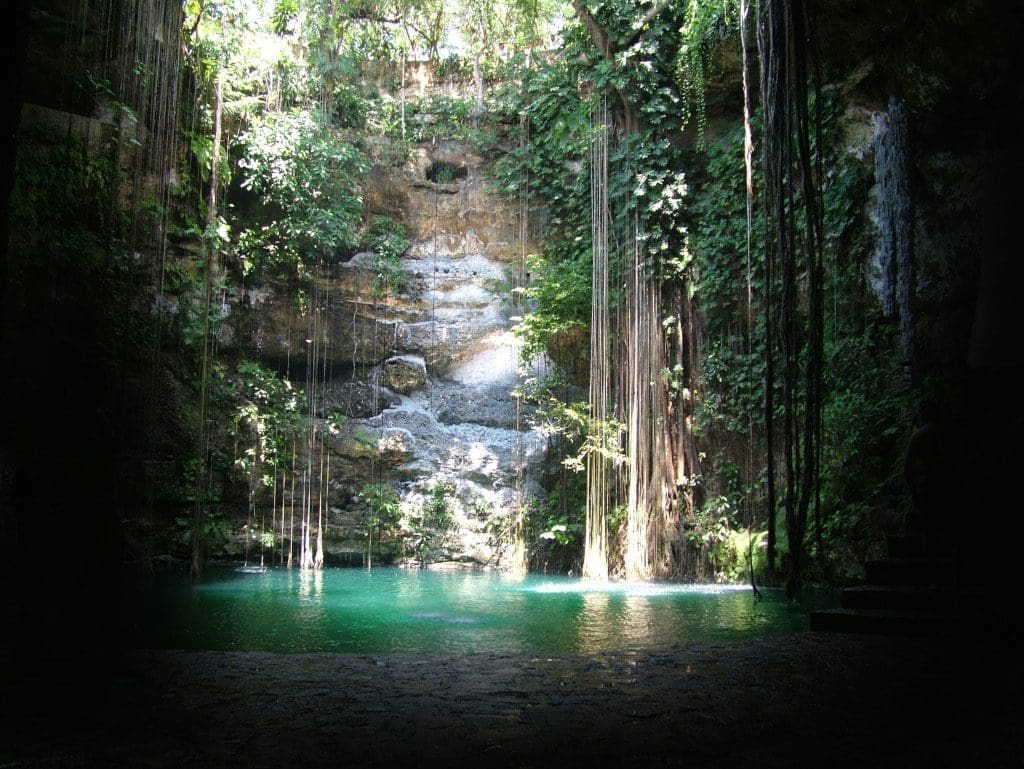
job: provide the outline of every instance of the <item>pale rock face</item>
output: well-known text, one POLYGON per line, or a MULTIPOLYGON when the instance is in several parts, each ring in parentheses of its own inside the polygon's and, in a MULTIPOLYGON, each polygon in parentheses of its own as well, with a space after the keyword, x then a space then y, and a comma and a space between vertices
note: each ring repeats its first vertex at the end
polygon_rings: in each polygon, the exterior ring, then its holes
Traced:
POLYGON ((393 355, 416 354, 441 371, 465 356, 481 338, 508 328, 507 308, 510 303, 511 273, 523 248, 516 244, 515 212, 503 199, 485 190, 481 160, 454 143, 441 141, 436 148, 423 147, 405 169, 376 169, 369 175, 366 198, 376 212, 393 216, 404 222, 413 242, 400 263, 408 279, 404 292, 386 291, 379 283, 375 254, 359 252, 313 280, 314 287, 306 293, 320 297, 316 314, 311 306, 299 309, 286 294, 261 287, 249 291, 233 305, 241 338, 259 339, 261 354, 269 360, 301 366, 306 352, 303 340, 322 333, 325 342, 318 354, 336 366, 375 366, 393 355), (451 183, 441 184, 429 181, 424 174, 438 162, 456 170, 451 183))
POLYGON ((545 440, 528 429, 524 413, 512 393, 518 383, 519 344, 512 332, 511 285, 523 245, 515 243, 515 209, 484 189, 482 161, 455 143, 441 141, 434 147, 422 147, 405 169, 374 169, 365 198, 375 211, 402 219, 413 243, 399 262, 407 277, 407 288, 400 294, 380 290, 374 253, 358 253, 318 279, 314 293, 320 297, 320 313, 302 312, 280 292, 254 289, 235 309, 260 343, 262 355, 301 383, 306 371, 306 339, 321 333, 320 356, 332 373, 317 399, 317 417, 344 416, 327 442, 331 475, 325 543, 328 559, 343 560, 361 549, 358 492, 366 483, 386 483, 400 493, 404 528, 411 533, 417 519, 440 487, 456 526, 427 558, 501 568, 509 546, 500 533, 516 508, 537 493, 545 440))
POLYGON ((401 394, 407 395, 421 389, 426 385, 427 379, 426 367, 422 357, 410 355, 399 355, 387 359, 384 363, 382 381, 387 388, 401 394))

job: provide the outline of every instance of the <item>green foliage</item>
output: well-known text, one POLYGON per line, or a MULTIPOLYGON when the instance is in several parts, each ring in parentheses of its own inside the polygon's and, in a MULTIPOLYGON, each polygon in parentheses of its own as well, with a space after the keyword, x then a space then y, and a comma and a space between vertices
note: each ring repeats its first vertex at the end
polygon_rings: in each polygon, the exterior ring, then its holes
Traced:
POLYGON ((609 533, 614 538, 621 531, 626 524, 628 516, 628 504, 622 503, 614 506, 609 512, 607 519, 607 525, 609 533))
POLYGON ((561 465, 574 473, 582 473, 586 466, 588 456, 592 453, 598 453, 613 462, 620 463, 626 460, 620 447, 625 425, 613 417, 603 421, 597 421, 592 418, 590 404, 584 400, 569 400, 562 380, 557 373, 543 378, 530 377, 525 380, 517 394, 536 405, 529 418, 531 428, 560 446, 563 457, 561 465))
POLYGON ((363 240, 364 247, 374 253, 376 274, 375 279, 375 287, 379 295, 384 295, 389 291, 396 294, 402 293, 409 288, 409 275, 402 269, 400 260, 409 247, 410 241, 406 228, 399 222, 388 217, 380 216, 374 218, 363 240))
POLYGON ((456 523, 451 497, 455 492, 455 487, 449 483, 435 481, 430 488, 427 496, 417 513, 411 516, 413 535, 412 543, 415 554, 422 560, 429 551, 444 544, 450 531, 454 530, 456 523))
POLYGON ((732 506, 729 500, 724 496, 719 495, 708 499, 704 505, 696 514, 694 528, 687 534, 687 538, 694 543, 709 547, 725 540, 729 531, 734 524, 732 506))
POLYGON ((763 425, 764 363, 763 358, 746 353, 741 349, 736 349, 735 342, 742 341, 742 334, 734 338, 707 340, 701 356, 702 373, 696 411, 698 419, 695 427, 699 434, 708 434, 708 430, 724 430, 739 436, 748 434, 751 429, 760 429, 763 425))
POLYGON ((396 490, 386 483, 368 483, 363 485, 357 495, 358 499, 367 506, 367 514, 365 519, 368 525, 391 530, 396 528, 401 518, 401 500, 396 490))
MULTIPOLYGON (((677 139, 684 112, 673 79, 673 53, 679 40, 672 26, 678 22, 674 8, 659 14, 634 44, 621 50, 614 63, 602 59, 578 26, 567 28, 564 55, 522 73, 519 82, 500 90, 494 102, 513 126, 510 133, 511 149, 496 163, 495 186, 511 196, 525 192, 545 206, 545 229, 539 240, 544 250, 530 259, 531 284, 526 291, 529 309, 518 332, 524 341, 524 359, 544 354, 576 381, 582 381, 587 363, 580 352, 587 349, 591 291, 590 148, 592 133, 590 100, 580 98, 580 80, 596 91, 607 90, 611 110, 621 110, 625 101, 638 118, 634 134, 613 137, 608 191, 613 220, 613 266, 628 258, 622 235, 636 227, 648 274, 667 280, 683 281, 691 260, 687 238, 687 185, 677 139)), ((616 43, 635 38, 636 8, 606 2, 591 10, 616 43)))
POLYGON ((644 249, 649 274, 665 279, 682 278, 690 262, 687 234, 687 212, 684 206, 687 201, 688 189, 682 168, 684 164, 681 155, 667 138, 660 138, 655 133, 633 134, 621 144, 609 161, 621 169, 612 182, 609 197, 621 220, 620 230, 624 232, 631 217, 637 224, 639 245, 644 249))
POLYGON ((583 527, 579 524, 570 524, 560 522, 553 523, 543 532, 538 537, 543 540, 551 540, 563 546, 578 542, 583 527))
POLYGON ((406 107, 406 113, 408 117, 407 130, 412 141, 417 142, 429 141, 433 139, 447 139, 466 142, 470 137, 474 104, 471 100, 442 94, 432 94, 421 100, 408 103, 406 107))
POLYGON ((590 240, 588 207, 589 199, 588 175, 590 123, 587 105, 578 95, 578 66, 559 59, 549 62, 539 62, 536 69, 523 71, 520 84, 509 83, 498 89, 491 104, 496 117, 513 125, 508 134, 512 147, 496 161, 494 173, 494 188, 515 197, 527 187, 531 197, 543 203, 548 208, 544 240, 584 253, 589 252, 590 240))
POLYGON ((591 454, 597 454, 614 463, 620 463, 625 461, 626 457, 622 449, 622 438, 625 432, 625 425, 619 420, 611 418, 604 421, 588 420, 587 430, 579 452, 564 459, 563 464, 570 469, 580 473, 585 469, 587 457, 591 454))
MULTIPOLYGON (((522 74, 520 82, 501 91, 497 100, 511 123, 509 152, 497 162, 494 186, 513 197, 524 193, 545 206, 543 250, 529 259, 530 283, 525 292, 528 310, 518 329, 526 362, 542 354, 555 364, 557 375, 528 381, 523 391, 539 406, 534 419, 550 434, 558 435, 567 456, 563 461, 571 470, 582 470, 591 451, 604 452, 614 463, 624 461, 618 448, 624 425, 615 420, 592 424, 587 404, 574 403, 567 384, 585 386, 588 363, 592 273, 590 160, 592 100, 580 97, 580 81, 584 81, 588 90, 607 93, 610 109, 620 115, 627 111, 633 116, 628 137, 620 135, 621 118, 605 130, 612 130, 608 193, 612 218, 610 311, 614 313, 620 298, 622 264, 633 257, 627 234, 636 231, 647 275, 684 283, 690 260, 687 238, 687 185, 676 140, 683 108, 673 83, 672 62, 677 36, 672 32, 675 10, 666 9, 634 44, 622 48, 614 62, 603 60, 579 27, 569 29, 563 55, 522 74)), ((636 7, 607 3, 590 8, 616 45, 635 37, 636 7)), ((545 529, 556 538, 559 530, 545 529)))
POLYGON ((275 0, 272 13, 272 29, 276 35, 285 35, 294 31, 294 26, 299 15, 300 10, 298 0, 275 0))
MULTIPOLYGON (((859 158, 834 151, 842 103, 831 98, 824 103, 824 146, 811 149, 824 154, 825 177, 823 186, 826 266, 826 311, 821 484, 822 531, 826 553, 819 553, 811 535, 811 554, 824 557, 840 543, 855 557, 881 536, 879 510, 890 508, 897 491, 904 396, 894 390, 900 380, 891 330, 877 316, 876 303, 867 292, 862 273, 870 250, 870 227, 865 217, 871 172, 859 158)), ((690 175, 694 186, 690 243, 695 271, 694 297, 702 313, 706 331, 700 358, 701 376, 697 384, 695 430, 708 455, 702 464, 714 498, 724 499, 733 511, 749 505, 759 510, 764 478, 742 476, 750 440, 763 443, 764 407, 764 232, 756 201, 749 263, 747 253, 742 127, 738 125, 708 140, 700 171, 690 175), (753 301, 747 316, 748 283, 753 301)), ((761 189, 760 167, 755 166, 755 189, 761 189)), ((759 445, 753 456, 763 456, 764 449, 759 445)))
POLYGON ((526 363, 546 354, 561 370, 569 372, 585 370, 586 356, 582 356, 578 342, 585 337, 590 322, 591 272, 591 261, 587 253, 557 244, 548 246, 548 258, 531 254, 527 261, 532 280, 524 291, 530 308, 514 331, 522 341, 521 358, 526 363), (567 253, 560 258, 563 247, 567 253))
POLYGON ((479 494, 474 494, 472 499, 468 506, 467 512, 471 512, 480 520, 485 520, 492 514, 492 505, 485 497, 479 494))
POLYGON ((547 541, 550 545, 578 547, 584 530, 584 511, 581 506, 567 505, 568 500, 563 499, 563 489, 554 489, 549 492, 541 505, 529 517, 528 531, 533 540, 547 541))
POLYGON ((578 45, 581 53, 593 62, 583 76, 596 91, 607 91, 610 98, 628 101, 636 111, 646 129, 658 132, 676 132, 687 123, 687 104, 681 93, 677 78, 677 59, 685 38, 678 31, 686 25, 686 16, 695 4, 706 5, 710 2, 669 4, 647 22, 640 35, 640 20, 646 10, 630 3, 605 2, 589 8, 598 22, 607 32, 610 42, 616 50, 613 62, 602 58, 588 38, 579 32, 568 35, 570 44, 578 45))
POLYGON ((583 436, 564 404, 567 384, 585 383, 590 317, 591 265, 588 174, 590 122, 586 104, 580 100, 577 88, 578 66, 560 59, 538 62, 535 69, 522 71, 520 85, 508 84, 497 91, 491 106, 513 126, 510 130, 511 149, 496 160, 492 182, 496 190, 515 197, 526 192, 534 205, 545 205, 544 229, 537 241, 543 244, 543 252, 528 257, 529 281, 524 290, 527 310, 515 331, 523 343, 521 358, 526 365, 542 355, 555 364, 555 373, 545 379, 529 379, 523 395, 542 406, 536 417, 551 432, 565 431, 571 442, 583 436))
POLYGON ((584 532, 585 506, 584 499, 586 480, 584 476, 563 469, 550 477, 552 485, 543 498, 533 500, 527 512, 526 523, 526 535, 530 551, 531 568, 543 571, 553 570, 564 573, 572 571, 578 572, 582 555, 582 543, 584 532))
POLYGON ((767 576, 767 530, 749 531, 741 529, 733 529, 719 550, 717 576, 720 581, 737 584, 751 581, 751 570, 756 584, 763 584, 767 576))
POLYGON ((451 184, 455 178, 454 172, 449 166, 443 166, 434 176, 434 181, 439 184, 451 184))
MULTIPOLYGON (((579 446, 587 434, 590 410, 589 402, 581 400, 568 400, 564 395, 557 373, 543 378, 528 377, 522 384, 520 390, 515 394, 536 405, 529 418, 531 427, 546 438, 560 438, 564 445, 579 446)), ((570 460, 570 465, 580 460, 570 460)))
POLYGON ((235 461, 235 467, 248 475, 254 484, 270 485, 270 467, 286 467, 291 458, 289 451, 294 438, 304 427, 300 406, 304 399, 303 393, 275 373, 252 361, 241 361, 235 382, 233 427, 236 437, 243 440, 241 455, 235 461))
POLYGON ((379 454, 380 450, 378 438, 378 435, 372 433, 365 429, 359 428, 352 436, 353 441, 364 449, 375 455, 379 454))
POLYGON ((338 434, 346 424, 348 421, 348 416, 338 411, 333 411, 325 418, 328 430, 333 434, 338 434))
MULTIPOLYGON (((760 298, 763 288, 763 218, 755 213, 752 223, 751 261, 748 273, 746 231, 746 195, 744 187, 743 126, 735 126, 714 139, 707 147, 703 172, 700 176, 692 203, 693 224, 691 242, 693 253, 698 262, 699 276, 695 295, 706 318, 709 338, 718 340, 741 335, 741 322, 746 313, 746 284, 749 276, 754 291, 760 298)), ((760 171, 758 167, 754 185, 760 186, 760 171)))
POLYGON ((698 557, 697 574, 700 578, 712 577, 720 582, 741 583, 751 580, 751 567, 755 581, 761 581, 766 571, 766 552, 767 530, 748 531, 739 525, 736 519, 736 509, 725 495, 709 498, 690 523, 685 538, 698 557))
POLYGON ((19 138, 26 151, 19 152, 10 212, 12 236, 17 244, 25 246, 56 233, 62 233, 63 248, 69 248, 83 256, 104 245, 123 223, 122 214, 113 202, 119 180, 119 173, 111 153, 116 146, 116 142, 106 149, 110 151, 94 155, 81 139, 70 135, 62 140, 55 140, 44 133, 28 132, 19 138))
MULTIPOLYGON (((209 336, 217 333, 226 317, 226 308, 218 302, 213 302, 206 308, 202 295, 206 260, 202 258, 195 261, 192 269, 183 264, 173 269, 171 275, 178 288, 183 293, 178 297, 176 319, 178 332, 184 349, 191 355, 199 355, 209 336)), ((212 294, 217 296, 225 289, 225 285, 221 280, 213 281, 212 294)))
POLYGON ((698 146, 703 148, 707 129, 705 94, 708 61, 711 46, 725 35, 738 29, 738 5, 734 3, 722 3, 715 0, 691 0, 686 6, 684 21, 679 30, 679 45, 675 62, 677 83, 684 98, 684 122, 695 126, 698 146))
POLYGON ((399 167, 409 159, 412 149, 412 143, 403 123, 403 108, 399 99, 388 93, 383 93, 368 101, 365 130, 366 134, 367 151, 373 158, 375 162, 387 167, 399 167))
POLYGON ((864 283, 863 272, 872 247, 871 226, 866 214, 872 169, 854 155, 836 153, 831 146, 840 127, 842 102, 831 97, 824 101, 826 174, 823 186, 824 222, 828 260, 825 289, 826 299, 824 354, 823 443, 821 478, 822 528, 825 552, 819 552, 812 536, 809 550, 822 564, 837 550, 860 562, 895 522, 895 500, 902 496, 902 457, 908 394, 902 391, 902 374, 895 330, 880 317, 880 308, 864 283))
POLYGON ((371 100, 363 91, 362 80, 356 63, 350 61, 344 73, 345 77, 335 84, 333 97, 332 112, 330 116, 331 125, 354 132, 362 132, 366 128, 371 106, 371 100))
MULTIPOLYGON (((199 180, 204 183, 208 183, 211 176, 213 156, 213 136, 185 130, 184 136, 193 160, 199 170, 199 180)), ((230 166, 226 154, 222 154, 218 171, 221 179, 228 179, 230 175, 230 166)))
POLYGON ((450 497, 455 493, 455 487, 450 483, 435 482, 431 488, 429 497, 422 510, 422 520, 424 525, 440 533, 445 533, 454 528, 455 522, 454 514, 450 497))
MULTIPOLYGON (((231 524, 220 513, 210 512, 203 517, 201 524, 204 544, 210 549, 224 545, 231 533, 231 524)), ((196 529, 195 519, 191 516, 181 516, 175 519, 175 538, 180 545, 191 545, 196 529)))
POLYGON ((867 327, 864 333, 831 340, 827 347, 826 386, 828 395, 823 408, 824 434, 822 502, 825 513, 824 528, 829 541, 844 541, 861 549, 882 537, 884 522, 878 518, 878 512, 889 508, 902 489, 902 466, 900 462, 905 438, 904 416, 907 412, 907 396, 896 389, 900 374, 897 356, 883 353, 874 340, 881 330, 876 327, 867 327))
POLYGON ((362 203, 358 192, 359 184, 368 168, 367 160, 355 146, 347 142, 334 130, 321 124, 310 111, 270 114, 257 121, 239 137, 246 150, 238 162, 245 175, 242 186, 257 193, 264 207, 262 214, 240 234, 238 248, 244 267, 312 264, 324 257, 330 264, 358 247, 357 229, 362 215, 362 203))

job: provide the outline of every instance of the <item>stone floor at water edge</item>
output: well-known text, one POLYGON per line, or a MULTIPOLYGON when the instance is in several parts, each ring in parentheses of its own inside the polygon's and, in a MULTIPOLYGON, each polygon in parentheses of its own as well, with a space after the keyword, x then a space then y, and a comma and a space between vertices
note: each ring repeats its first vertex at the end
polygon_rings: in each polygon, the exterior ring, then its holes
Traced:
POLYGON ((115 677, 63 672, 59 664, 27 668, 5 660, 0 718, 0 768, 86 767, 390 767, 394 766, 589 767, 1011 767, 1024 767, 1024 662, 1007 641, 896 638, 808 632, 757 641, 680 647, 669 651, 557 657, 491 654, 433 657, 235 652, 129 651, 115 677))

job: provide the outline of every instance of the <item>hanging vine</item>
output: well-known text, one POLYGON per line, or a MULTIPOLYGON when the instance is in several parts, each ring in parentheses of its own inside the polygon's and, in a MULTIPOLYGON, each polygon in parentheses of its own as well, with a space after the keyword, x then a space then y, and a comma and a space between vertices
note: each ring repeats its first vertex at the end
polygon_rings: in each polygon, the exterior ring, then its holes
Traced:
POLYGON ((801 0, 767 0, 758 7, 758 41, 762 66, 761 97, 764 113, 764 152, 766 239, 766 279, 767 291, 765 419, 768 444, 768 506, 774 511, 776 502, 774 456, 777 438, 774 427, 775 364, 779 364, 781 379, 783 502, 789 551, 787 594, 794 595, 801 589, 805 557, 804 540, 809 509, 813 503, 818 520, 822 393, 823 314, 822 263, 823 240, 820 153, 820 113, 810 116, 808 101, 821 108, 816 72, 813 85, 808 70, 808 46, 813 37, 813 24, 809 24, 801 0), (797 284, 801 272, 806 273, 807 313, 802 317, 797 284), (817 131, 818 157, 811 156, 811 131, 817 131))
POLYGON ((213 266, 218 257, 218 204, 219 164, 222 136, 223 85, 218 76, 214 85, 214 126, 212 159, 207 208, 207 224, 204 237, 202 325, 199 382, 198 420, 195 462, 195 502, 192 535, 191 575, 196 580, 202 575, 205 557, 207 516, 210 499, 210 457, 211 453, 209 427, 209 394, 214 342, 210 328, 210 317, 212 310, 213 278, 213 266))
MULTIPOLYGON (((523 400, 521 390, 512 394, 515 401, 514 452, 516 466, 514 498, 509 533, 510 544, 509 571, 516 575, 524 575, 528 569, 528 552, 526 538, 525 455, 524 437, 523 400)), ((519 186, 518 213, 516 235, 518 254, 513 291, 513 307, 520 312, 525 310, 525 295, 527 280, 527 261, 529 242, 529 220, 530 198, 528 169, 523 169, 519 186)), ((524 151, 529 142, 529 112, 523 111, 520 116, 520 149, 524 151)))
POLYGON ((606 95, 595 96, 592 106, 591 210, 593 262, 590 356, 590 439, 596 442, 587 455, 587 488, 583 574, 584 579, 603 580, 608 577, 608 518, 611 502, 611 455, 618 436, 609 434, 611 385, 609 278, 608 145, 610 119, 606 95))

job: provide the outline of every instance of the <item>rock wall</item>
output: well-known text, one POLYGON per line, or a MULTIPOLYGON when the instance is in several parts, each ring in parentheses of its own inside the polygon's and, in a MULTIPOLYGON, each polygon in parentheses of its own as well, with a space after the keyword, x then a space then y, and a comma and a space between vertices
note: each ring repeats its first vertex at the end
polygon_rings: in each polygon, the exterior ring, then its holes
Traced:
POLYGON ((369 212, 389 215, 405 224, 412 243, 399 263, 407 281, 401 293, 380 288, 375 254, 359 253, 315 280, 309 293, 322 299, 300 309, 286 292, 269 287, 251 288, 232 305, 234 337, 225 341, 242 349, 257 346, 261 357, 302 384, 306 375, 308 339, 317 334, 322 364, 329 376, 317 395, 317 418, 324 424, 330 414, 342 414, 345 422, 329 435, 330 482, 325 547, 327 563, 361 563, 367 534, 360 520, 366 506, 357 493, 367 483, 384 483, 400 492, 405 540, 393 543, 392 556, 413 550, 413 523, 439 494, 455 521, 455 529, 433 544, 425 560, 456 561, 501 568, 508 545, 505 532, 514 508, 536 492, 535 474, 544 450, 540 437, 526 429, 523 412, 512 393, 518 382, 519 345, 513 333, 512 289, 524 245, 516 241, 518 211, 487 190, 485 160, 455 142, 439 141, 418 146, 405 166, 373 168, 364 199, 369 212))

